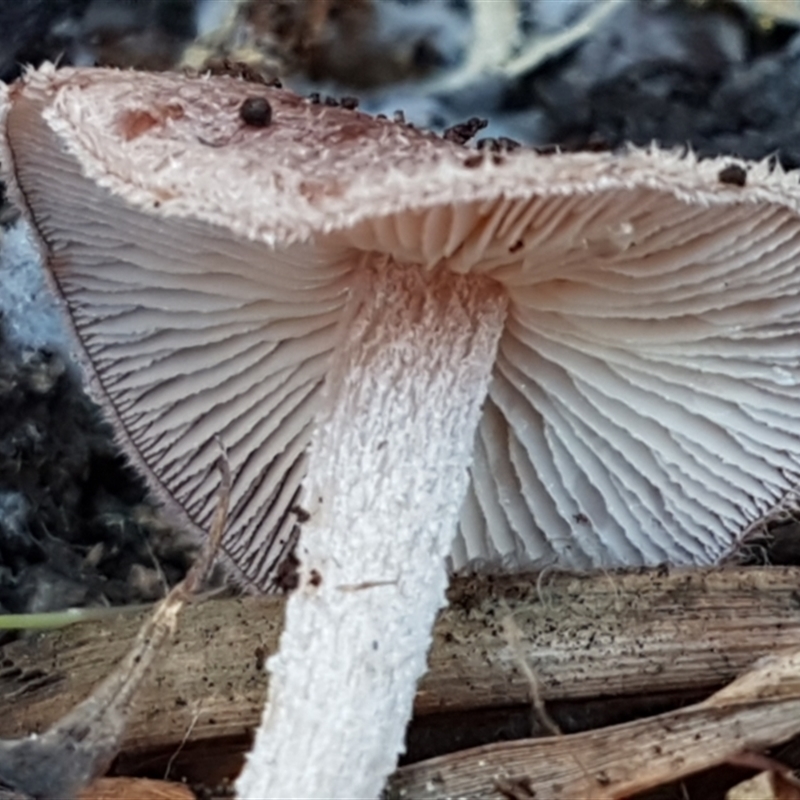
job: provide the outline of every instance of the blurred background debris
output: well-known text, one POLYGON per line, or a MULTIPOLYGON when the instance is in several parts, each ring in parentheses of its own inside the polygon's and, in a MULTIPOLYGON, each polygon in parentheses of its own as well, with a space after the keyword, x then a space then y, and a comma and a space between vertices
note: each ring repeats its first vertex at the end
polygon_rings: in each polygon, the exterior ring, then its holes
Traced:
POLYGON ((441 130, 471 115, 490 119, 487 137, 507 136, 531 145, 558 144, 563 147, 618 146, 628 140, 643 145, 656 138, 664 145, 689 145, 703 155, 724 152, 757 159, 775 153, 788 167, 800 164, 793 122, 800 106, 800 37, 800 0, 268 0, 17 0, 0 4, 0 78, 11 81, 25 65, 51 59, 63 64, 95 64, 156 70, 189 68, 200 72, 226 62, 242 63, 267 79, 279 77, 298 91, 359 95, 365 110, 390 114, 401 108, 410 123, 441 130))

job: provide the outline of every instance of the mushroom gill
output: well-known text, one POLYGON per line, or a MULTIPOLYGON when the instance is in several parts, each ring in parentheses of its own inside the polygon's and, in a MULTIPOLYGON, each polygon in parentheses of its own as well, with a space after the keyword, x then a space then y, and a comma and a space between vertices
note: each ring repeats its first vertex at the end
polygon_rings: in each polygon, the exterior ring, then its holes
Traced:
MULTIPOLYGON (((470 483, 452 556, 455 568, 471 562, 551 564, 571 568, 713 563, 729 553, 747 530, 792 496, 800 473, 797 342, 800 319, 800 228, 795 210, 799 191, 766 165, 751 165, 749 195, 716 184, 719 165, 653 151, 591 158, 609 170, 594 177, 595 189, 579 180, 592 164, 587 156, 508 157, 509 167, 521 170, 527 160, 535 186, 530 197, 492 199, 368 219, 342 237, 359 248, 391 253, 396 259, 485 275, 504 286, 511 303, 475 444, 470 483), (571 169, 575 186, 571 193, 556 181, 548 188, 543 171, 563 180, 571 169)), ((481 167, 488 183, 504 169, 486 160, 481 167)))

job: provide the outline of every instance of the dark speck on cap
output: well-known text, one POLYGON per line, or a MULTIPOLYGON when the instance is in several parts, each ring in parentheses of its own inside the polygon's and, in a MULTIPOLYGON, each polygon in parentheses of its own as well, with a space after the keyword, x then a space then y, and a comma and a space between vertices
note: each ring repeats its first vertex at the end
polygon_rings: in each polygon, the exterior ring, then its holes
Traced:
POLYGON ((266 127, 271 123, 272 117, 272 109, 270 103, 266 98, 259 96, 253 96, 245 99, 241 105, 239 113, 241 120, 246 124, 255 127, 266 127))
POLYGON ((745 186, 747 178, 747 173, 745 169, 739 165, 731 164, 721 169, 718 175, 718 179, 721 183, 733 185, 741 187, 745 186))

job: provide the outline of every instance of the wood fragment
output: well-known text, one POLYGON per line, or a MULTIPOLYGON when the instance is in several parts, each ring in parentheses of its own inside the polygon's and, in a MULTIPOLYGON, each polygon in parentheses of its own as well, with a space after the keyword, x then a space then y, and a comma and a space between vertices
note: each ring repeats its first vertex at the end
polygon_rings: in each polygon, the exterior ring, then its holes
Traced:
POLYGON ((392 778, 386 797, 439 800, 449 797, 468 797, 472 800, 497 800, 497 778, 526 777, 534 789, 536 800, 620 800, 711 767, 734 760, 743 752, 756 752, 781 743, 800 732, 800 649, 762 659, 749 671, 705 701, 683 709, 615 727, 565 736, 523 740, 480 747, 404 767, 392 778))
MULTIPOLYGON (((537 675, 542 700, 553 714, 552 703, 613 697, 632 700, 661 693, 712 692, 747 668, 759 654, 800 645, 800 603, 796 600, 800 576, 799 568, 749 568, 580 576, 547 574, 537 585, 537 575, 455 579, 450 592, 450 606, 439 618, 429 659, 430 669, 418 688, 414 711, 418 721, 444 713, 531 705, 530 687, 500 628, 506 604, 520 630, 520 649, 537 675)), ((276 650, 284 611, 281 598, 243 598, 188 605, 182 612, 180 630, 139 690, 122 743, 126 753, 163 749, 173 752, 191 727, 187 745, 237 737, 246 748, 246 734, 261 718, 267 679, 262 663, 276 650)), ((0 655, 0 737, 11 738, 45 730, 88 693, 126 652, 144 616, 121 615, 117 618, 34 636, 7 645, 0 655)))
POLYGON ((794 774, 790 768, 770 756, 745 751, 727 762, 733 766, 764 770, 751 779, 731 788, 726 794, 725 800, 800 800, 800 780, 794 774))
POLYGON ((762 772, 750 779, 734 786, 726 794, 725 800, 800 800, 800 789, 779 772, 770 771, 762 772))

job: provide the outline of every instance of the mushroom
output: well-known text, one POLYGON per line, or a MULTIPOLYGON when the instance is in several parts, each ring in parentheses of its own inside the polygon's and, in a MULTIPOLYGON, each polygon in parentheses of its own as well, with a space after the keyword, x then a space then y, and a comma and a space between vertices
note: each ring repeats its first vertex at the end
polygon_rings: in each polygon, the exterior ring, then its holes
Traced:
POLYGON ((9 89, 3 103, 6 178, 41 239, 53 285, 68 313, 91 389, 114 425, 120 443, 170 513, 199 535, 208 527, 215 506, 214 436, 227 448, 234 481, 223 558, 240 584, 264 591, 291 580, 286 559, 294 547, 299 566, 278 654, 269 660, 269 698, 253 750, 237 785, 242 797, 375 797, 395 765, 449 572, 465 565, 551 564, 565 568, 714 563, 733 550, 746 532, 792 501, 800 470, 800 398, 797 344, 800 327, 800 194, 795 177, 769 165, 709 160, 654 149, 615 154, 478 153, 407 126, 227 77, 202 77, 46 67, 9 89), (720 181, 720 171, 733 164, 746 172, 746 181, 720 181))

